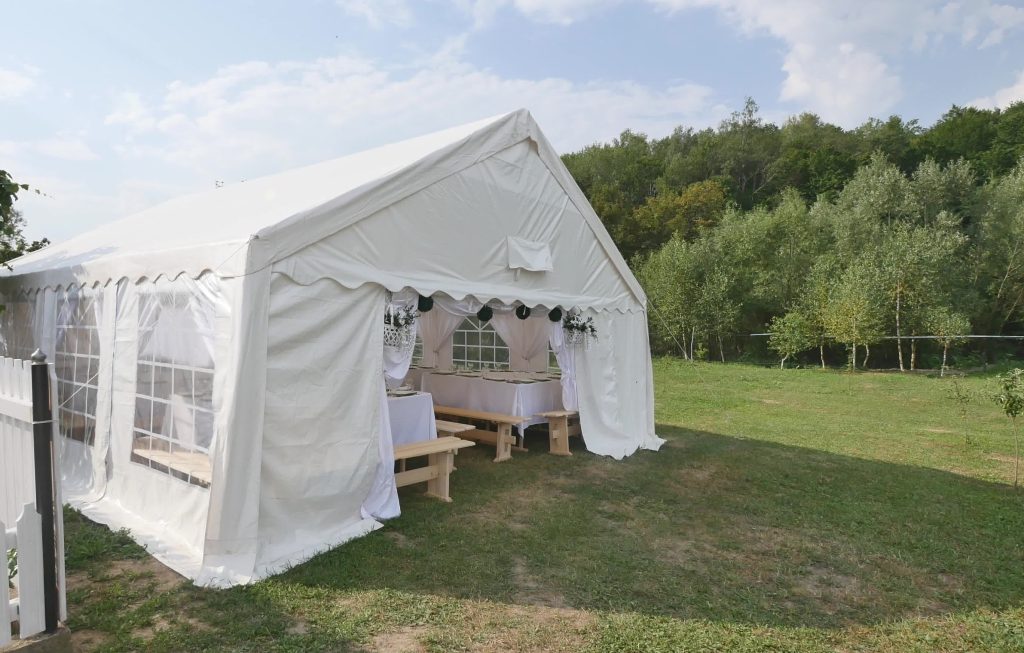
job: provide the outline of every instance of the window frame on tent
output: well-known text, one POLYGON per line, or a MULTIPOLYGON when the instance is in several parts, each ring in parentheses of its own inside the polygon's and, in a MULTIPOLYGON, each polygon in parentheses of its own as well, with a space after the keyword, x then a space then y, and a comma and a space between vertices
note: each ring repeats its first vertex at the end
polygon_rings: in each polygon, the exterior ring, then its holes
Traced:
POLYGON ((57 419, 58 433, 64 438, 77 441, 91 447, 95 445, 99 371, 102 346, 100 337, 97 311, 103 311, 103 291, 84 287, 70 286, 60 293, 54 309, 56 314, 56 333, 54 363, 54 371, 57 381, 57 419))
POLYGON ((474 316, 468 316, 461 322, 452 335, 452 363, 454 367, 462 367, 473 369, 509 370, 511 357, 510 349, 489 323, 483 323, 474 316), (476 358, 470 357, 470 351, 475 348, 478 353, 476 358), (483 354, 484 350, 490 352, 490 360, 486 360, 483 354), (498 360, 499 356, 505 360, 498 360), (483 342, 490 339, 489 343, 483 342))
POLYGON ((136 365, 135 412, 130 461, 202 488, 210 488, 210 453, 215 435, 215 415, 212 398, 216 361, 212 359, 209 367, 197 365, 187 351, 170 356, 157 354, 148 344, 159 327, 178 336, 201 337, 203 332, 195 326, 194 320, 182 319, 181 313, 190 315, 196 295, 189 291, 188 284, 177 281, 143 288, 139 290, 138 337, 136 365), (173 327, 159 325, 162 312, 176 314, 170 321, 173 327), (176 419, 189 423, 180 432, 176 419), (181 436, 184 431, 191 435, 191 442, 184 441, 181 436), (202 388, 201 394, 197 394, 197 388, 202 388), (184 328, 183 323, 194 328, 184 328))

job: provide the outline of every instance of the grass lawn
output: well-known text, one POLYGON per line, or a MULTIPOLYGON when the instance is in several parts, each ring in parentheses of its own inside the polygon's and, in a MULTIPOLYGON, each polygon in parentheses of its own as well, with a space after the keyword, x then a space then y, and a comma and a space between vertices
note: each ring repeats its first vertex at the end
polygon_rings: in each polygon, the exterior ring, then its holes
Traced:
MULTIPOLYGON (((951 380, 895 374, 770 369, 739 365, 693 364, 668 359, 655 361, 658 432, 669 441, 660 453, 641 452, 620 463, 577 451, 569 460, 550 456, 540 435, 529 440, 531 452, 496 466, 486 446, 460 453, 451 505, 425 499, 417 487, 402 489, 403 516, 375 532, 265 582, 222 592, 195 588, 154 562, 130 541, 69 512, 67 525, 70 623, 80 650, 407 651, 935 651, 1024 651, 1024 492, 1013 491, 1013 443, 1008 424, 989 400, 972 406, 971 445, 965 444, 961 421, 945 395, 951 380)), ((964 382, 976 390, 992 387, 991 377, 978 376, 964 382)))

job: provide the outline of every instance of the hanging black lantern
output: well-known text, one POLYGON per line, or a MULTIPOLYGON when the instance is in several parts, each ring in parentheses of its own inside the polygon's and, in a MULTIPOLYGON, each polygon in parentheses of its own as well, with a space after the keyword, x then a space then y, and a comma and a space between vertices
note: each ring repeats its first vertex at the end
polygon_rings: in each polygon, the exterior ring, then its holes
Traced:
POLYGON ((434 305, 434 301, 432 297, 419 295, 421 296, 418 297, 417 308, 420 313, 424 313, 428 312, 432 309, 434 305))
POLYGON ((515 313, 517 317, 521 320, 525 320, 529 317, 531 313, 531 309, 525 305, 521 305, 516 308, 515 313))
POLYGON ((557 307, 553 309, 548 313, 549 320, 553 322, 557 322, 561 321, 562 317, 562 310, 557 307))
POLYGON ((493 316, 493 311, 490 307, 485 305, 480 309, 476 315, 479 320, 483 323, 490 321, 493 316))

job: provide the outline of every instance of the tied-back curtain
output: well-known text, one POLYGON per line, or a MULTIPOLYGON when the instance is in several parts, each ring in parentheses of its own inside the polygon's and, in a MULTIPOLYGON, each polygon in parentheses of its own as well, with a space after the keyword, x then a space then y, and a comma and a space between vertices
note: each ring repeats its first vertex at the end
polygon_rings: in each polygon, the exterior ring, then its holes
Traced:
POLYGON ((417 320, 423 345, 422 364, 426 367, 434 367, 437 363, 438 353, 445 345, 464 318, 462 315, 457 315, 441 308, 435 303, 434 309, 421 315, 417 320))
MULTIPOLYGON (((390 388, 396 387, 402 383, 408 373, 412 361, 414 350, 414 346, 400 347, 390 346, 385 344, 383 350, 383 363, 386 385, 390 388)), ((424 318, 420 317, 410 326, 412 339, 416 337, 418 322, 424 318)))
POLYGON ((561 372, 561 378, 563 406, 565 410, 575 411, 579 410, 575 370, 575 351, 573 347, 565 342, 564 333, 561 322, 552 322, 549 328, 549 339, 551 348, 555 355, 561 372))
POLYGON ((550 333, 548 326, 550 322, 546 317, 530 318, 522 321, 512 313, 496 313, 491 321, 493 328, 510 349, 510 370, 515 371, 541 371, 547 369, 547 349, 550 333))

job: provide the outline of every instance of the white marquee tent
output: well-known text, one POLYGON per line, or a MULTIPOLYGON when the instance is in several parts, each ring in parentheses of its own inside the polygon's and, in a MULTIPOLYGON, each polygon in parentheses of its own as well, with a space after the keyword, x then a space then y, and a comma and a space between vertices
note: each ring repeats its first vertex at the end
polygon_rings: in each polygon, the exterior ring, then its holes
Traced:
POLYGON ((386 302, 433 295, 436 308, 419 319, 425 362, 450 363, 453 326, 486 303, 499 316, 522 304, 536 309, 509 338, 513 369, 545 369, 548 335, 563 371, 564 404, 578 409, 587 449, 617 458, 663 443, 654 433, 652 380, 644 294, 589 204, 528 112, 520 111, 327 162, 176 199, 18 259, 1 277, 3 355, 25 357, 38 346, 54 361, 65 499, 99 522, 129 529, 159 560, 200 584, 223 586, 254 581, 380 526, 378 519, 397 515, 390 436, 383 400, 383 316, 386 302), (545 315, 554 307, 580 310, 596 322, 599 338, 589 349, 560 343, 561 328, 545 315))

